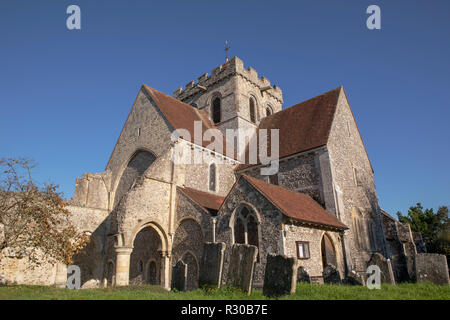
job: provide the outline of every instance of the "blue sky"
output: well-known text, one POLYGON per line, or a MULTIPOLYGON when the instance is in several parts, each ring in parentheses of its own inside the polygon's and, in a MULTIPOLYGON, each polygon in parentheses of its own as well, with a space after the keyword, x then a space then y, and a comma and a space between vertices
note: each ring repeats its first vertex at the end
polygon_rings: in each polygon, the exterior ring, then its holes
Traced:
POLYGON ((361 0, 271 1, 267 0, 215 1, 198 0, 184 1, 136 1, 64 0, 42 1, 1 0, 0 8, 0 156, 13 157, 23 156, 33 158, 39 165, 35 177, 41 182, 53 182, 59 184, 67 199, 72 197, 76 178, 87 172, 103 171, 140 86, 144 83, 168 94, 224 62, 224 40, 231 42, 230 56, 236 56, 283 89, 285 108, 341 85, 345 88, 374 168, 380 206, 392 214, 421 201, 426 208, 450 205, 449 134, 450 103, 450 1, 369 1, 361 0), (365 9, 373 3, 381 7, 381 30, 367 30, 365 9), (81 7, 81 30, 67 30, 66 25, 66 9, 71 3, 81 7))

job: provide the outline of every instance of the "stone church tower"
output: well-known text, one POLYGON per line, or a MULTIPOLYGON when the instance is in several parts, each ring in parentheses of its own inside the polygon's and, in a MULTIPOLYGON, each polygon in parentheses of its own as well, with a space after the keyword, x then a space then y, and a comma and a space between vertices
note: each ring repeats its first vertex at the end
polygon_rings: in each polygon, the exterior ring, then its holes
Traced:
POLYGON ((245 140, 242 134, 252 135, 263 118, 281 110, 283 102, 281 89, 275 85, 271 86, 270 81, 263 76, 259 77, 257 72, 251 67, 245 68, 242 60, 235 57, 214 69, 210 75, 206 73, 199 77, 197 84, 193 80, 186 84, 184 91, 181 87, 174 92, 173 96, 179 100, 207 113, 209 118, 222 133, 226 136, 226 129, 240 129, 236 137, 239 144, 238 153, 242 153, 245 147, 245 140))

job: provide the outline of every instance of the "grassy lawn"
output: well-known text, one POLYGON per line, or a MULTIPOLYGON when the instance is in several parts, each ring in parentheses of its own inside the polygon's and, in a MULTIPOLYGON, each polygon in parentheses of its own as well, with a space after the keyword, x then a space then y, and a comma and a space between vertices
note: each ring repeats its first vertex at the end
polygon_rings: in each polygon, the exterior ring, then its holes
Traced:
MULTIPOLYGON (((255 290, 249 297, 236 289, 228 288, 205 291, 200 289, 188 292, 169 292, 158 286, 135 286, 101 289, 71 290, 45 286, 29 286, 19 285, 17 286, 0 287, 0 300, 10 299, 35 300, 55 299, 98 300, 112 299, 155 300, 217 300, 230 299, 234 300, 255 299, 266 299, 261 290, 255 290)), ((304 284, 299 283, 295 294, 278 298, 281 299, 315 300, 328 299, 336 300, 359 299, 367 300, 376 299, 397 299, 401 300, 414 299, 450 300, 450 286, 437 286, 429 283, 423 284, 405 283, 397 285, 383 285, 380 290, 370 290, 366 287, 358 286, 332 285, 304 284)))

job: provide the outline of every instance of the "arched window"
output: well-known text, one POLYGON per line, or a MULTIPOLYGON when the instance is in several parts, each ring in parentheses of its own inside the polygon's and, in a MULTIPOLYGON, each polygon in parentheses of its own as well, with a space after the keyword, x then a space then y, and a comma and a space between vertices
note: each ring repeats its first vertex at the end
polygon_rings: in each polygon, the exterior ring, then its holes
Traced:
POLYGON ((245 206, 244 205, 236 214, 234 229, 234 243, 250 244, 259 247, 258 221, 255 212, 251 209, 245 206))
POLYGON ((267 107, 266 110, 266 116, 268 116, 272 115, 272 111, 270 107, 267 107))
POLYGON ((214 191, 216 191, 216 165, 213 163, 211 163, 209 169, 209 190, 214 191))
POLYGON ((143 272, 144 268, 142 259, 141 261, 140 259, 138 266, 138 272, 143 272))
POLYGON ((250 120, 252 123, 256 123, 256 119, 255 106, 255 102, 253 98, 250 98, 249 102, 249 106, 250 120))
POLYGON ((221 101, 219 97, 215 97, 212 104, 212 117, 213 121, 215 124, 220 122, 221 120, 221 101))

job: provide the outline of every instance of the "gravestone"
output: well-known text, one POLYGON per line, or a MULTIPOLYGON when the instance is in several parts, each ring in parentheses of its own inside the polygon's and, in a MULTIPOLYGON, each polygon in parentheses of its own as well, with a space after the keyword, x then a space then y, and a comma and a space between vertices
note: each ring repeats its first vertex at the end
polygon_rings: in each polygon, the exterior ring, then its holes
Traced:
POLYGON ((303 267, 301 265, 297 270, 297 282, 303 282, 310 283, 311 281, 308 271, 303 267))
POLYGON ((344 284, 351 285, 364 285, 365 283, 364 278, 353 270, 350 272, 349 272, 343 281, 344 284))
POLYGON ((329 284, 341 284, 341 278, 339 272, 335 266, 331 264, 327 264, 323 271, 323 279, 324 283, 329 284))
POLYGON ((295 293, 297 278, 297 259, 281 255, 268 254, 267 256, 264 279, 263 292, 264 295, 270 297, 275 297, 295 293))
POLYGON ((187 266, 183 261, 179 260, 172 270, 172 281, 171 288, 180 291, 185 291, 186 289, 187 273, 187 266))
POLYGON ((246 293, 251 294, 254 265, 256 261, 257 255, 258 250, 256 246, 243 244, 234 244, 231 249, 231 255, 227 277, 227 284, 241 289, 246 293))
POLYGON ((380 269, 381 283, 395 284, 395 280, 392 268, 391 261, 379 253, 374 253, 368 262, 366 267, 368 267, 372 265, 377 265, 380 269))
POLYGON ((226 245, 222 242, 216 243, 206 242, 204 245, 203 256, 201 261, 199 277, 199 287, 207 286, 220 288, 221 283, 222 274, 223 266, 224 252, 226 245))
POLYGON ((4 286, 7 285, 6 278, 4 275, 5 274, 0 274, 0 286, 4 286))
POLYGON ((447 261, 446 256, 440 254, 423 253, 415 255, 415 264, 416 282, 426 282, 428 281, 440 285, 449 285, 449 277, 447 261))

